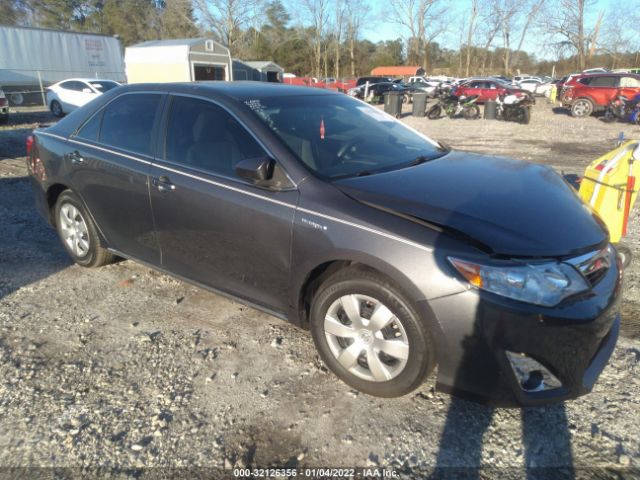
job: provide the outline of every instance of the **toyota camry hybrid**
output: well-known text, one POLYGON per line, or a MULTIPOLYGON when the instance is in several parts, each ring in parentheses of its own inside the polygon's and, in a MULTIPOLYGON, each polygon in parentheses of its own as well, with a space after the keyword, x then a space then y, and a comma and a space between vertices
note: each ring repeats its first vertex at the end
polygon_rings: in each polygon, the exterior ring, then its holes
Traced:
POLYGON ((456 151, 419 133, 376 108, 343 94, 312 88, 245 82, 230 83, 148 84, 124 86, 110 90, 49 128, 36 130, 28 142, 28 164, 39 212, 56 228, 67 252, 79 266, 97 267, 124 256, 203 287, 230 296, 310 330, 321 358, 338 377, 361 392, 386 397, 400 396, 417 388, 437 367, 437 387, 443 391, 501 405, 534 405, 577 397, 590 391, 614 350, 619 328, 618 304, 623 270, 603 222, 550 167, 508 159, 456 151))

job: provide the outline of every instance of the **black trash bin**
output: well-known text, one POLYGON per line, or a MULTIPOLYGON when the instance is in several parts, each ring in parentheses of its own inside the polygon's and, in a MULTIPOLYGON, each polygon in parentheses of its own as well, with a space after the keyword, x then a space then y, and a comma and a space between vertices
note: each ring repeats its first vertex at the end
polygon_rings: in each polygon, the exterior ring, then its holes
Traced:
POLYGON ((484 109, 484 119, 492 120, 496 119, 496 111, 497 105, 496 101, 492 100, 489 100, 485 102, 484 109))
POLYGON ((393 91, 389 91, 384 93, 384 111, 389 114, 397 118, 399 118, 402 111, 402 104, 403 96, 398 92, 393 91))
POLYGON ((424 117, 426 113, 427 99, 428 95, 424 92, 414 92, 413 95, 413 102, 412 115, 415 117, 424 117))

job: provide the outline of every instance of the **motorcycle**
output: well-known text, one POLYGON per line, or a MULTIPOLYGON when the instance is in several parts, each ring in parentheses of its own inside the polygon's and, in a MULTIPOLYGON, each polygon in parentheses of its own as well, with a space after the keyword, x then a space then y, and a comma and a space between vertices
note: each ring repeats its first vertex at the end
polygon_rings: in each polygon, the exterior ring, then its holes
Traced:
POLYGON ((627 121, 640 125, 640 93, 631 99, 623 95, 618 95, 613 98, 606 108, 602 120, 608 123, 616 121, 627 121))
POLYGON ((456 118, 461 116, 468 120, 478 119, 480 116, 480 110, 476 103, 479 97, 478 95, 468 96, 462 96, 458 97, 451 94, 449 89, 441 89, 438 95, 439 101, 427 111, 427 117, 432 120, 440 118, 443 112, 450 118, 456 118))
POLYGON ((520 94, 506 93, 496 97, 496 118, 500 120, 511 121, 517 122, 523 124, 527 124, 530 122, 531 114, 531 106, 536 103, 531 94, 520 94))

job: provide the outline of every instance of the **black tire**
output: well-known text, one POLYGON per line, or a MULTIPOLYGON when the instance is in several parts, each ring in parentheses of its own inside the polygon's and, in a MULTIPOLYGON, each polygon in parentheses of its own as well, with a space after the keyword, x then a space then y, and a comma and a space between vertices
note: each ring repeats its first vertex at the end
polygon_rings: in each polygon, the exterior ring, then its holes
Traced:
POLYGON ((589 99, 585 98, 581 98, 574 100, 571 106, 571 116, 578 118, 584 118, 588 117, 592 114, 594 110, 594 106, 593 102, 589 99))
MULTIPOLYGON (((65 190, 59 197, 56 203, 54 211, 55 226, 62 243, 67 252, 76 263, 81 266, 90 268, 102 266, 113 262, 116 257, 102 246, 97 230, 90 216, 77 196, 71 190, 65 190), (89 243, 85 253, 79 254, 71 248, 65 236, 61 218, 61 213, 62 209, 69 206, 74 207, 77 211, 86 228, 86 232, 82 236, 82 239, 89 243)), ((78 217, 74 215, 73 222, 78 223, 78 217)))
MULTIPOLYGON (((337 376, 350 386, 362 392, 379 397, 396 397, 404 395, 417 388, 433 370, 436 364, 434 344, 432 337, 425 324, 420 318, 413 305, 399 288, 382 275, 362 267, 353 266, 337 272, 321 284, 312 301, 310 315, 311 330, 315 345, 323 361, 337 376), (331 349, 324 326, 326 316, 331 306, 340 298, 349 295, 361 295, 373 298, 388 308, 394 316, 391 326, 404 332, 408 346, 406 364, 390 380, 380 381, 364 379, 351 372, 340 363, 331 349), (401 326, 395 325, 396 320, 401 326)), ((385 355, 378 351, 377 355, 378 360, 384 360, 385 355)), ((361 309, 367 303, 359 303, 361 309)))
POLYGON ((0 115, 0 125, 3 125, 8 123, 9 115, 0 115))
POLYGON ((530 123, 531 113, 531 111, 529 107, 519 107, 518 111, 516 112, 515 119, 518 123, 525 125, 530 123))
POLYGON ((621 260, 622 264, 625 269, 629 266, 632 260, 632 253, 629 247, 623 244, 616 244, 615 246, 617 253, 621 260))
POLYGON ((616 116, 610 108, 607 108, 604 113, 601 120, 607 123, 612 123, 616 121, 617 120, 616 116))
POLYGON ((54 116, 60 118, 64 116, 64 112, 62 109, 61 105, 57 100, 53 100, 51 103, 50 108, 51 111, 54 116))
POLYGON ((472 106, 465 107, 463 111, 463 117, 467 120, 475 120, 480 118, 480 110, 478 106, 476 105, 470 105, 472 106))
POLYGON ((433 105, 427 112, 427 118, 432 120, 437 119, 439 119, 442 113, 442 108, 438 105, 433 105))

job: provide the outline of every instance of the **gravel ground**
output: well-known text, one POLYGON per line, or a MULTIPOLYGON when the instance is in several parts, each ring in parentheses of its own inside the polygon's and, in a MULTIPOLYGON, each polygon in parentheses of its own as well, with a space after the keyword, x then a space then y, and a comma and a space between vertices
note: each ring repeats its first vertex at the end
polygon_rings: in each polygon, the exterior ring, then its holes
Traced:
MULTIPOLYGON (((351 390, 325 370, 307 332, 240 304, 199 289, 126 260, 94 271, 72 265, 53 231, 35 214, 24 165, 24 139, 34 124, 53 120, 43 111, 13 115, 10 126, 0 127, 0 478, 30 478, 41 476, 90 474, 140 478, 185 477, 219 478, 236 467, 387 467, 407 478, 522 478, 526 474, 527 478, 640 478, 640 328, 640 260, 627 271, 623 308, 623 337, 593 393, 565 404, 527 409, 493 409, 433 392, 433 377, 416 392, 401 399, 377 399, 351 390), (19 467, 39 467, 43 470, 23 470, 19 467)), ((404 119, 407 123, 460 149, 510 156, 549 164, 568 173, 581 173, 592 159, 612 148, 618 132, 624 130, 629 138, 640 136, 638 127, 604 124, 595 118, 576 120, 558 113, 539 101, 530 126, 484 121, 404 119)), ((640 259, 640 207, 636 209, 628 242, 640 259)))

